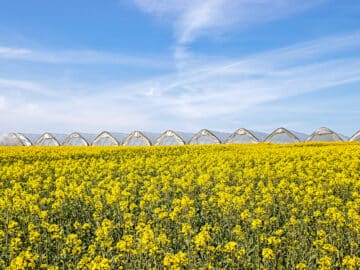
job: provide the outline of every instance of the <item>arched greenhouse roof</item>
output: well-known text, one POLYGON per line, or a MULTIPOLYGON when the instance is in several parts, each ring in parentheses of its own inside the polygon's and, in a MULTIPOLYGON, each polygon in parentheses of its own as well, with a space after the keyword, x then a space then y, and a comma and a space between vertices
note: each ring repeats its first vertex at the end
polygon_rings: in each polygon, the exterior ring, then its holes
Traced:
POLYGON ((201 130, 193 136, 189 142, 189 144, 220 144, 224 142, 230 135, 229 133, 225 133, 216 131, 211 131, 207 129, 203 129, 201 130))
POLYGON ((261 141, 263 140, 261 139, 267 135, 264 133, 256 132, 248 130, 244 128, 241 128, 237 130, 226 139, 225 143, 228 144, 247 143, 257 143, 261 141), (254 134, 258 133, 257 136, 254 134), (261 138, 258 137, 262 136, 261 137, 261 138))
POLYGON ((37 140, 41 135, 42 134, 26 133, 17 133, 20 134, 26 137, 26 139, 30 141, 31 143, 31 145, 35 145, 35 144, 37 140))
POLYGON ((103 131, 96 137, 92 143, 93 146, 117 146, 122 145, 124 140, 127 136, 127 134, 114 132, 103 131))
POLYGON ((73 132, 68 137, 67 136, 62 144, 62 145, 73 146, 87 146, 91 145, 96 136, 95 134, 73 132))
POLYGON ((47 132, 46 132, 39 137, 36 142, 35 145, 42 146, 60 146, 67 136, 66 134, 54 134, 47 132))
POLYGON ((35 145, 35 144, 37 140, 40 136, 39 134, 21 133, 17 132, 15 133, 14 133, 22 143, 24 146, 28 146, 35 145))
POLYGON ((21 140, 17 134, 18 133, 7 133, 9 134, 0 135, 0 146, 25 146, 24 142, 21 140))
POLYGON ((124 140, 123 145, 126 146, 150 146, 154 143, 156 139, 160 134, 148 132, 136 131, 134 131, 128 135, 124 140))
POLYGON ((154 145, 182 145, 186 144, 186 140, 185 142, 184 139, 174 131, 170 130, 167 130, 162 134, 155 140, 154 145))
POLYGON ((264 142, 275 143, 296 143, 300 142, 300 139, 290 131, 283 127, 280 127, 272 132, 272 133, 268 135, 264 141, 264 142))
POLYGON ((354 142, 360 142, 360 130, 354 134, 350 139, 349 141, 354 142))
POLYGON ((307 139, 306 141, 309 142, 339 142, 344 140, 341 136, 330 129, 325 127, 321 127, 313 132, 307 139))

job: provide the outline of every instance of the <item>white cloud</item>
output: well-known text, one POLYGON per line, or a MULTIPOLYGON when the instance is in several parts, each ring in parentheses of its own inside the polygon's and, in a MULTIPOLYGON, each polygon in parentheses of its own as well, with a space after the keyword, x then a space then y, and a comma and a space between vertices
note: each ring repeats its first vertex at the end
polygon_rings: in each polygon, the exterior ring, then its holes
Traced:
POLYGON ((136 82, 124 84, 116 82, 106 84, 69 82, 64 93, 63 88, 54 78, 51 82, 46 78, 39 82, 0 78, 0 92, 6 101, 6 113, 0 114, 0 126, 7 127, 6 131, 19 130, 29 132, 43 132, 47 130, 59 132, 69 132, 75 130, 97 132, 103 129, 122 131, 130 131, 134 129, 161 131, 169 128, 195 131, 204 127, 215 129, 230 129, 238 127, 234 119, 251 119, 254 108, 279 100, 290 97, 360 81, 360 58, 346 58, 342 53, 350 49, 360 49, 360 40, 358 32, 353 34, 335 36, 298 44, 237 59, 214 61, 197 60, 196 67, 164 76, 154 77, 148 80, 140 79, 136 82), (332 60, 327 60, 330 54, 332 60))
POLYGON ((21 93, 26 94, 24 93, 31 94, 38 94, 49 97, 57 97, 62 93, 56 92, 58 91, 51 90, 46 86, 44 86, 36 82, 23 80, 10 79, 2 78, 0 76, 0 92, 9 92, 13 93, 17 91, 21 91, 21 93))
POLYGON ((175 0, 171 1, 161 0, 134 0, 135 4, 143 11, 161 18, 166 18, 173 21, 173 26, 176 33, 177 44, 186 44, 191 42, 201 35, 205 35, 210 33, 214 33, 213 30, 225 29, 230 26, 234 25, 238 28, 245 28, 252 25, 278 19, 309 8, 322 2, 322 0, 209 0, 205 1, 201 0, 175 0))
POLYGON ((169 68, 169 60, 161 56, 151 57, 153 56, 131 56, 124 54, 91 50, 40 50, 25 48, 4 47, 0 47, 0 59, 10 59, 34 62, 58 64, 110 64, 131 66, 153 68, 169 68))
POLYGON ((188 66, 192 64, 192 59, 189 52, 189 46, 198 38, 204 36, 218 36, 229 29, 234 28, 238 31, 260 24, 282 18, 305 10, 318 5, 325 0, 205 0, 174 0, 170 1, 162 0, 133 0, 136 5, 143 11, 154 16, 159 17, 168 21, 172 22, 174 32, 176 40, 174 47, 174 58, 177 69, 181 72, 188 66))
POLYGON ((31 50, 19 48, 4 47, 0 46, 0 57, 7 58, 12 58, 23 57, 28 55, 31 54, 31 50))

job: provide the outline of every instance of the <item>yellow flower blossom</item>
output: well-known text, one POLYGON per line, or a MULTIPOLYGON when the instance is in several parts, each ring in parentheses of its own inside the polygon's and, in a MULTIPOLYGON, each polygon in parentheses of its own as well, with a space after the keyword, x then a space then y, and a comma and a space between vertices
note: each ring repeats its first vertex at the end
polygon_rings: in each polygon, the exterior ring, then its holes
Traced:
POLYGON ((262 251, 262 255, 263 259, 268 260, 273 260, 275 255, 274 254, 273 250, 269 248, 264 248, 262 251))
POLYGON ((262 268, 295 269, 360 269, 360 171, 360 143, 302 143, 293 145, 273 145, 269 144, 162 147, 0 147, 0 269, 128 269, 258 269, 262 268))
POLYGON ((175 254, 165 254, 164 261, 163 259, 163 264, 166 269, 181 269, 183 265, 184 266, 187 266, 189 262, 188 259, 187 255, 183 252, 181 251, 175 254))

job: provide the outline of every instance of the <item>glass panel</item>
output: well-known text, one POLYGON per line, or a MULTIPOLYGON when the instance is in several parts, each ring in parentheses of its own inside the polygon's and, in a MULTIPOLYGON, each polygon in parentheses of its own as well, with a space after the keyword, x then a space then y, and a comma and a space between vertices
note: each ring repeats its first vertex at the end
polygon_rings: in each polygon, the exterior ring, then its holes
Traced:
POLYGON ((219 144, 219 143, 216 139, 211 136, 207 135, 202 135, 196 139, 192 141, 192 144, 219 144))
POLYGON ((360 142, 360 134, 356 136, 355 137, 353 140, 354 141, 360 142))
POLYGON ((298 142, 287 134, 285 133, 278 133, 280 134, 275 134, 269 141, 269 142, 274 143, 294 143, 298 142))
POLYGON ((141 135, 140 137, 131 137, 128 141, 126 145, 131 146, 147 146, 149 145, 145 138, 144 139, 141 135))
POLYGON ((84 140, 84 139, 77 137, 73 138, 72 138, 64 145, 71 146, 87 146, 87 144, 84 140))
POLYGON ((330 142, 339 141, 334 134, 323 134, 319 135, 315 135, 312 139, 311 141, 316 142, 330 142))
POLYGON ((117 142, 113 139, 109 137, 100 137, 102 138, 98 138, 94 143, 94 145, 99 146, 118 146, 117 142))
POLYGON ((177 140, 176 139, 174 136, 167 136, 163 138, 159 141, 158 145, 182 145, 182 143, 181 143, 177 140))
POLYGON ((58 144, 56 140, 52 138, 48 138, 41 140, 39 144, 41 146, 58 146, 58 144))
POLYGON ((0 135, 0 146, 22 146, 23 144, 22 142, 16 135, 12 134, 8 134, 3 136, 0 135))
POLYGON ((232 138, 229 142, 230 143, 254 143, 254 142, 249 136, 244 134, 242 135, 237 134, 237 135, 232 138))

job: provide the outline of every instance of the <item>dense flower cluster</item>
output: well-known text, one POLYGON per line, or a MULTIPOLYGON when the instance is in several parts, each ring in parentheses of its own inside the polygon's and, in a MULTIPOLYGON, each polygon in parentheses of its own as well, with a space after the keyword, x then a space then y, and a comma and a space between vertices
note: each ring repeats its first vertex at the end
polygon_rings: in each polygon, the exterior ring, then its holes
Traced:
POLYGON ((135 148, 94 147, 90 148, 70 147, 47 148, 43 147, 22 148, 0 147, 0 269, 220 269, 360 269, 360 143, 318 144, 274 145, 229 145, 135 148))

